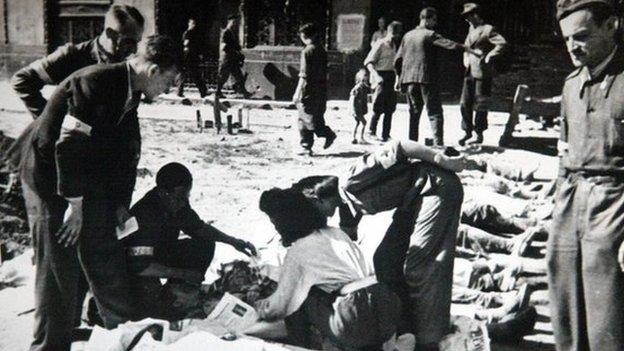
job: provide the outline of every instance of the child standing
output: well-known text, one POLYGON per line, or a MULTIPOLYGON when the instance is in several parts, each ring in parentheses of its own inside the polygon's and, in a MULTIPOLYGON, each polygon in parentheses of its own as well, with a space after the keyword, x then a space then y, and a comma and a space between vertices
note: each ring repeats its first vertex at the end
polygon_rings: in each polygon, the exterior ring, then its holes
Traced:
POLYGON ((357 135, 357 131, 360 124, 362 125, 360 135, 360 142, 365 144, 364 131, 367 123, 365 117, 365 116, 368 111, 368 94, 370 90, 368 83, 368 75, 366 69, 362 68, 355 74, 355 85, 351 91, 350 94, 349 106, 351 107, 351 112, 356 124, 354 128, 352 144, 358 144, 357 135))

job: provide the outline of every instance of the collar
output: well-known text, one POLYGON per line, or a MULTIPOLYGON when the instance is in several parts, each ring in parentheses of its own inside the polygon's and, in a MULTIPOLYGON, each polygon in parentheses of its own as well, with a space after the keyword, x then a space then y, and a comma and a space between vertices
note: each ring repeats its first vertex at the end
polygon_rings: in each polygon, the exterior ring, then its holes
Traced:
POLYGON ((589 84, 602 79, 600 87, 604 92, 604 98, 608 96, 610 89, 614 80, 614 74, 611 69, 612 65, 616 60, 616 57, 622 57, 623 53, 617 53, 621 51, 617 45, 612 52, 598 65, 591 70, 586 66, 582 67, 580 73, 582 83, 579 94, 581 99, 583 98, 585 89, 589 84))
POLYGON ((134 90, 134 86, 132 82, 132 76, 136 74, 136 73, 128 61, 126 61, 127 77, 127 88, 128 90, 125 108, 126 111, 131 109, 137 106, 140 102, 141 92, 137 91, 136 93, 134 90))
POLYGON ((613 59, 618 48, 617 45, 616 45, 610 54, 598 65, 592 69, 587 69, 586 71, 589 76, 590 80, 593 77, 599 77, 605 70, 609 64, 613 59))

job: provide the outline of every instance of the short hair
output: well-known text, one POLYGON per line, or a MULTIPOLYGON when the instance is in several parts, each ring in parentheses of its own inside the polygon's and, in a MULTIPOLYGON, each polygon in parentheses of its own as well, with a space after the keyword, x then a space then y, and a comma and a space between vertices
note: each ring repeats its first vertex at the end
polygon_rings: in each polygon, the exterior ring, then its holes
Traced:
POLYGON ((172 162, 165 165, 158 170, 156 177, 156 183, 157 187, 162 188, 168 190, 172 190, 177 187, 187 187, 192 185, 193 178, 188 168, 181 164, 176 162, 172 162))
POLYGON ((298 32, 302 34, 305 38, 312 39, 316 37, 318 32, 318 30, 315 24, 311 23, 306 23, 302 25, 301 25, 298 32))
POLYGON ((146 38, 142 41, 138 52, 138 56, 145 60, 153 63, 157 65, 162 69, 177 68, 179 64, 179 51, 178 46, 169 36, 163 35, 153 35, 146 38))
POLYGON ((108 22, 114 19, 121 27, 126 26, 129 21, 132 20, 138 24, 141 28, 144 26, 145 20, 143 16, 138 9, 132 6, 128 5, 116 5, 111 6, 107 12, 105 16, 105 21, 108 22))
POLYGON ((435 8, 431 7, 426 7, 422 9, 419 16, 421 20, 432 19, 430 18, 437 17, 437 11, 435 8))
POLYGON ((313 197, 321 199, 328 199, 334 197, 339 196, 338 189, 339 180, 337 176, 320 175, 315 176, 311 176, 303 178, 291 186, 291 188, 300 192, 308 197, 313 197))
POLYGON ((391 31, 392 33, 396 33, 402 30, 402 23, 398 21, 392 21, 388 26, 388 31, 391 31))
POLYGON ((314 206, 312 202, 308 199, 300 192, 294 189, 284 189, 274 188, 262 193, 259 203, 259 208, 270 217, 277 231, 281 235, 283 246, 289 246, 298 239, 303 238, 311 234, 314 230, 322 228, 327 225, 327 218, 321 211, 314 206))
POLYGON ((595 2, 597 3, 590 3, 584 8, 588 10, 592 15, 594 22, 597 26, 601 26, 606 20, 613 16, 616 16, 616 14, 611 6, 605 3, 595 2))

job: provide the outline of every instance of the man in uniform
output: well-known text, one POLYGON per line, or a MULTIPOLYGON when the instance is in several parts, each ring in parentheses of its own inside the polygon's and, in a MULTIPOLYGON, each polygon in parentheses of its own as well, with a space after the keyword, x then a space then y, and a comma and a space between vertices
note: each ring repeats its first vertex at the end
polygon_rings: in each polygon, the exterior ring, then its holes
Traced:
POLYGON ((402 90, 406 91, 409 105, 410 120, 409 131, 409 140, 418 141, 419 135, 419 121, 424 105, 426 105, 435 145, 443 145, 443 114, 438 85, 439 78, 438 65, 438 48, 453 50, 464 46, 444 38, 433 30, 437 23, 437 11, 430 6, 421 10, 419 26, 405 34, 403 38, 394 62, 395 70, 398 77, 395 88, 397 91, 402 90))
POLYGON ((238 16, 234 14, 228 16, 226 28, 222 33, 220 41, 220 48, 219 67, 217 87, 217 96, 223 98, 222 91, 223 86, 232 74, 235 80, 234 89, 244 97, 247 98, 251 95, 245 88, 245 77, 241 69, 244 62, 244 58, 237 34, 238 16))
POLYGON ((465 3, 462 15, 469 24, 469 31, 464 43, 465 47, 471 49, 466 51, 463 58, 465 70, 460 107, 462 118, 462 125, 465 135, 459 140, 459 144, 463 146, 472 136, 473 130, 477 136, 469 142, 483 143, 483 133, 488 127, 487 117, 488 113, 488 103, 491 93, 492 80, 495 74, 493 64, 496 58, 501 55, 507 44, 506 40, 499 34, 493 26, 485 23, 480 14, 480 6, 474 3, 465 3))
POLYGON ((207 88, 199 70, 199 65, 201 61, 202 43, 200 33, 197 29, 195 19, 191 18, 188 21, 188 28, 183 34, 182 41, 183 39, 184 70, 183 79, 180 80, 178 88, 178 96, 183 97, 184 95, 184 85, 190 78, 198 89, 201 97, 205 97, 207 94, 207 88))
POLYGON ((402 32, 402 23, 395 21, 388 26, 386 37, 377 41, 373 46, 364 61, 364 65, 370 72, 371 87, 374 91, 373 104, 373 114, 369 126, 369 135, 376 136, 377 125, 381 115, 384 115, 381 140, 386 141, 390 138, 392 116, 396 108, 397 98, 394 88, 396 77, 394 70, 394 61, 402 32))
POLYGON ((562 125, 559 149, 561 154, 560 171, 547 258, 553 329, 558 350, 592 350, 609 351, 624 350, 624 237, 624 51, 616 35, 618 31, 618 20, 612 0, 560 0, 557 4, 557 18, 573 64, 578 68, 566 78, 563 89, 561 105, 562 125))
POLYGON ((98 63, 110 63, 121 62, 129 55, 136 52, 137 44, 142 38, 144 26, 144 18, 136 8, 126 5, 111 5, 105 16, 103 32, 94 39, 77 44, 70 43, 58 48, 51 54, 34 62, 15 73, 11 82, 13 88, 31 113, 33 118, 37 118, 42 112, 47 102, 40 91, 47 84, 57 85, 73 72, 81 68, 98 63))
POLYGON ((29 223, 35 246, 36 273, 35 290, 35 330, 31 350, 70 350, 71 332, 74 325, 74 313, 69 313, 76 304, 78 279, 84 273, 95 298, 101 316, 106 327, 111 328, 134 317, 135 313, 129 289, 128 275, 123 248, 115 236, 115 227, 119 222, 116 214, 129 203, 136 176, 135 152, 127 147, 127 140, 136 140, 139 128, 137 110, 141 92, 148 98, 153 98, 171 86, 177 74, 175 43, 167 37, 154 36, 146 39, 138 54, 127 62, 108 65, 93 65, 77 71, 61 82, 51 97, 40 117, 31 123, 12 150, 21 156, 19 165, 29 223))

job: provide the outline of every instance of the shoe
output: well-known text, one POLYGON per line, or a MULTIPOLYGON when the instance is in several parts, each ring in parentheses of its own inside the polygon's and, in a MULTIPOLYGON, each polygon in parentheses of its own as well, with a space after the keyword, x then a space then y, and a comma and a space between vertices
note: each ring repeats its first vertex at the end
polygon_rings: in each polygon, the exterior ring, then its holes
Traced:
POLYGON ((312 155, 312 151, 311 148, 301 146, 296 152, 295 151, 296 155, 305 156, 310 156, 312 155))
POLYGON ((333 131, 330 135, 325 138, 325 142, 323 148, 326 149, 330 147, 333 143, 337 137, 337 136, 333 131))
POLYGON ((483 134, 481 133, 476 133, 476 136, 467 141, 468 144, 482 144, 483 142, 483 134))
POLYGON ((357 139, 353 139, 351 143, 354 144, 358 144, 358 140, 357 139))
POLYGON ((458 140, 458 144, 461 146, 465 146, 467 140, 468 140, 472 137, 472 133, 466 133, 462 138, 458 140))
POLYGON ((530 307, 517 313, 510 314, 508 317, 501 319, 501 321, 497 323, 492 323, 487 325, 488 337, 495 342, 503 342, 507 343, 520 341, 523 337, 531 333, 534 329, 537 318, 537 312, 535 307, 530 307))
POLYGON ((385 143, 386 142, 390 141, 392 139, 389 137, 384 137, 386 138, 382 138, 381 141, 385 143))

